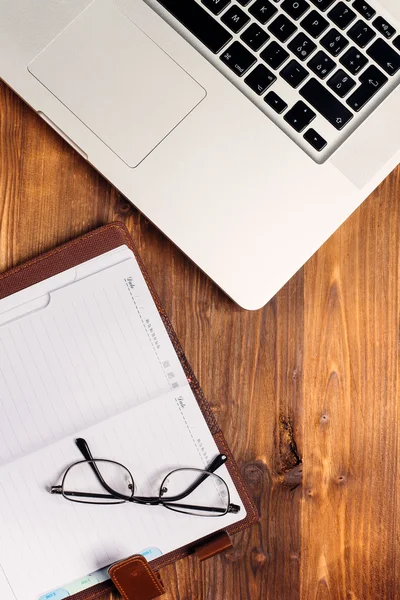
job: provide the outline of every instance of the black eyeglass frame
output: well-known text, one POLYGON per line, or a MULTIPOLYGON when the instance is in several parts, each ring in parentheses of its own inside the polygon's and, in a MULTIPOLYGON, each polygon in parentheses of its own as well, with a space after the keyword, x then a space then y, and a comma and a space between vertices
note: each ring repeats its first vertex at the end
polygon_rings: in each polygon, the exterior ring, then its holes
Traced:
POLYGON ((68 467, 63 476, 61 485, 50 487, 50 494, 61 494, 66 500, 79 503, 99 505, 99 504, 108 505, 122 504, 128 502, 144 505, 155 506, 162 506, 175 512, 181 512, 185 514, 195 514, 188 511, 204 511, 204 516, 223 516, 229 513, 236 513, 240 512, 240 506, 231 503, 229 489, 226 483, 215 471, 226 463, 228 457, 224 454, 217 455, 205 470, 193 468, 182 468, 171 471, 163 480, 160 487, 160 496, 152 497, 134 496, 134 479, 128 468, 121 463, 112 460, 102 459, 94 459, 87 442, 84 438, 74 440, 85 460, 77 461, 68 467), (195 490, 207 479, 209 475, 213 475, 225 485, 228 495, 226 508, 198 506, 177 503, 190 495, 195 490), (67 477, 72 468, 80 464, 88 464, 99 482, 108 494, 102 494, 65 490, 64 485, 67 477), (101 462, 107 462, 123 468, 129 475, 132 482, 132 495, 130 496, 118 492, 108 485, 97 466, 101 462), (181 494, 163 499, 162 494, 166 480, 173 474, 185 470, 198 471, 199 477, 181 494), (83 501, 76 498, 83 498, 104 500, 105 502, 83 501))

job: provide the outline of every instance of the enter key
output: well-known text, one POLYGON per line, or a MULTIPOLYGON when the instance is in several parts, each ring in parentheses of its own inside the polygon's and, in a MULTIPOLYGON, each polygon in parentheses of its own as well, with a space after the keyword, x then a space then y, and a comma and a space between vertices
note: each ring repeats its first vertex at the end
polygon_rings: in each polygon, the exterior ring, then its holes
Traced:
POLYGON ((352 95, 348 98, 347 103, 353 110, 357 112, 361 110, 376 94, 388 81, 388 79, 378 68, 373 65, 371 65, 360 77, 361 84, 352 95))

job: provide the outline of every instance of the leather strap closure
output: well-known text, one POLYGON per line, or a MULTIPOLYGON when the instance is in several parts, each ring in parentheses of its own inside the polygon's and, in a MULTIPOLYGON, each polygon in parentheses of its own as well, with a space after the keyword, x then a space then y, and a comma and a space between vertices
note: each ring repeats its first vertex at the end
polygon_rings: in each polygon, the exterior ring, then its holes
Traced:
POLYGON ((203 561, 229 549, 233 547, 231 539, 226 531, 221 531, 206 540, 200 545, 195 548, 195 555, 200 559, 198 560, 203 561))
POLYGON ((152 600, 159 597, 165 593, 164 585, 158 572, 154 571, 150 566, 146 559, 141 555, 135 555, 133 556, 114 564, 109 568, 109 574, 113 582, 124 600, 152 600))

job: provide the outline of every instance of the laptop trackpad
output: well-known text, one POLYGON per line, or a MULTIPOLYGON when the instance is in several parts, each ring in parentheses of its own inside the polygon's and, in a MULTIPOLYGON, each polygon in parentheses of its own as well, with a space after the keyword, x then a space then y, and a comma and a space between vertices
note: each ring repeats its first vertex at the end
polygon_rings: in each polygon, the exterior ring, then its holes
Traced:
POLYGON ((130 167, 136 167, 193 109, 206 95, 205 90, 194 80, 111 2, 107 0, 95 0, 29 64, 28 69, 34 76, 130 167))

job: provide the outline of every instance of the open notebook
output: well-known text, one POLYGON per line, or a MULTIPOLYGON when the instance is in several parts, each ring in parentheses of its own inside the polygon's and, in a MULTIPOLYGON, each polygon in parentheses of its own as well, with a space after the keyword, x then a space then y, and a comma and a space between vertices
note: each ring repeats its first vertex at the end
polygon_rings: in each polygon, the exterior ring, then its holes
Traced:
POLYGON ((229 486, 232 502, 241 506, 240 513, 217 518, 201 518, 172 512, 164 508, 135 505, 97 506, 75 504, 49 493, 50 486, 58 484, 67 466, 82 458, 74 443, 75 437, 85 437, 95 458, 105 458, 124 463, 134 476, 137 495, 156 495, 161 481, 168 472, 179 467, 204 468, 219 451, 201 410, 135 257, 128 245, 123 245, 0 300, 0 600, 36 600, 51 591, 125 557, 152 548, 155 555, 162 556, 246 518, 243 494, 239 494, 226 467, 217 470, 229 486))

